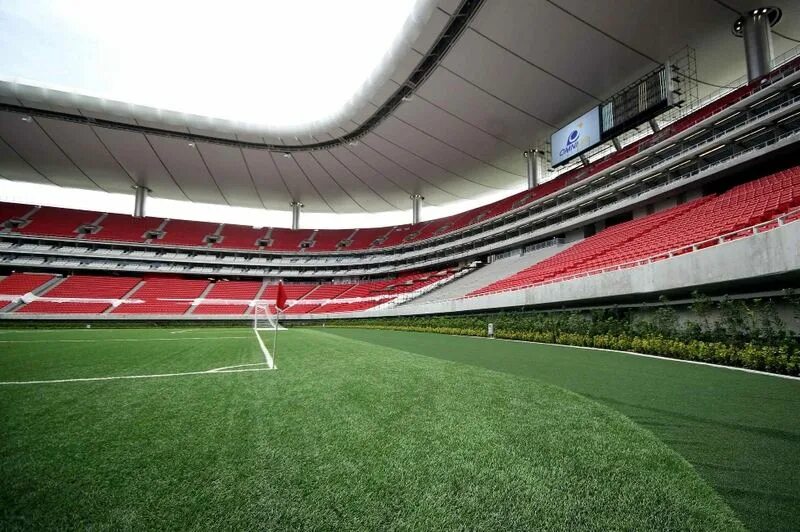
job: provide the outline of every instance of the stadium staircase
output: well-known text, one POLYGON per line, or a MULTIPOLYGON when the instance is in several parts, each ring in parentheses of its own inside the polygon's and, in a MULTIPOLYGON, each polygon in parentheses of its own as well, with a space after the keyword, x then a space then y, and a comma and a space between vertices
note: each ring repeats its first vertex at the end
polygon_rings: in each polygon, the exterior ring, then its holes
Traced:
POLYGON ((408 303, 419 304, 444 300, 461 298, 474 291, 508 276, 509 272, 518 271, 527 268, 569 248, 573 243, 563 244, 553 245, 529 252, 522 255, 517 255, 496 260, 489 264, 476 268, 464 276, 423 295, 408 303))

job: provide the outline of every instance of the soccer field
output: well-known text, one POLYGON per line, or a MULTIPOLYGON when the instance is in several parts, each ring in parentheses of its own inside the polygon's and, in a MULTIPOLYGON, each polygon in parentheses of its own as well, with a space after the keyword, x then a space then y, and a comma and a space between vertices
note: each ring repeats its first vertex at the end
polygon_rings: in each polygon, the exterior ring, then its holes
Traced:
MULTIPOLYGON (((616 353, 428 334, 338 329, 293 329, 279 333, 275 371, 268 368, 254 332, 247 328, 178 329, 0 330, 1 529, 32 528, 461 529, 790 529, 798 522, 800 447, 800 381, 616 353)), ((271 332, 260 333, 271 350, 271 332)))

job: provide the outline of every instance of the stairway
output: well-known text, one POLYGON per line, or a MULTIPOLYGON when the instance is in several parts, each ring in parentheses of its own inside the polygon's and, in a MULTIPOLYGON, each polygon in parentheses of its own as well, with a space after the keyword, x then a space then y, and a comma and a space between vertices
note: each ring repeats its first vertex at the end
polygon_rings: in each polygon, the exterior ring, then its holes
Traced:
POLYGON ((570 247, 573 244, 561 244, 547 247, 524 254, 505 258, 497 260, 492 263, 478 268, 471 273, 444 285, 413 300, 410 304, 416 304, 434 302, 451 299, 458 299, 475 290, 533 265, 570 247))

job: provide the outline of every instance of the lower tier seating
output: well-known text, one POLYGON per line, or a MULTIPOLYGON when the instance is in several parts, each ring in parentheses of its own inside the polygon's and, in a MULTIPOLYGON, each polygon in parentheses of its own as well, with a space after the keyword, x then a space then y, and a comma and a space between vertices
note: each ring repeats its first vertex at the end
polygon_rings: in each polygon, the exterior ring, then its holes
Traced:
MULTIPOLYGON (((713 195, 654 214, 610 227, 560 253, 507 277, 472 292, 467 296, 474 296, 509 290, 516 290, 585 273, 633 263, 646 259, 660 259, 694 250, 694 244, 701 248, 716 245, 718 237, 725 235, 736 238, 736 232, 770 220, 800 206, 800 167, 795 167, 735 187, 720 195, 713 195)), ((763 226, 761 230, 768 230, 771 226, 763 226)), ((741 237, 752 233, 744 231, 741 237)))
MULTIPOLYGON (((239 281, 219 280, 213 283, 203 280, 174 277, 149 276, 145 278, 85 275, 72 275, 44 296, 18 308, 14 312, 30 314, 98 314, 111 312, 116 315, 145 315, 152 314, 180 316, 188 314, 207 316, 242 316, 251 314, 254 305, 268 305, 273 313, 277 292, 277 284, 264 285, 263 280, 239 281)), ((326 284, 290 283, 284 285, 288 307, 283 311, 287 314, 346 312, 365 310, 453 276, 457 270, 444 270, 436 272, 411 273, 389 280, 326 284)), ((14 302, 21 295, 54 278, 50 275, 28 274, 14 274, 0 281, 0 300, 14 302)))
POLYGON ((53 279, 53 275, 46 274, 26 273, 14 273, 0 280, 0 295, 4 295, 17 296, 29 293, 53 279))
POLYGON ((129 297, 133 300, 138 302, 123 303, 113 310, 113 314, 159 314, 182 315, 192 306, 194 299, 200 296, 209 285, 209 280, 201 280, 164 277, 150 277, 145 279, 144 284, 129 297))

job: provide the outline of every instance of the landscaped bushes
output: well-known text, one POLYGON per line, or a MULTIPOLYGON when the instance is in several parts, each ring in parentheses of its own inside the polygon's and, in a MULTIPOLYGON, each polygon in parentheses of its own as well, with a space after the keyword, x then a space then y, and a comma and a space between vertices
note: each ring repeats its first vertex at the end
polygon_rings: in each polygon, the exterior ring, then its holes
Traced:
POLYGON ((645 319, 630 311, 616 309, 588 312, 508 313, 474 316, 419 316, 357 320, 340 320, 328 322, 327 326, 370 328, 476 336, 486 336, 488 323, 494 323, 496 338, 631 351, 680 359, 720 364, 791 375, 800 375, 800 343, 794 334, 782 324, 771 303, 758 300, 746 302, 725 300, 712 303, 697 294, 695 302, 689 309, 689 318, 678 319, 676 309, 665 304, 645 319))

